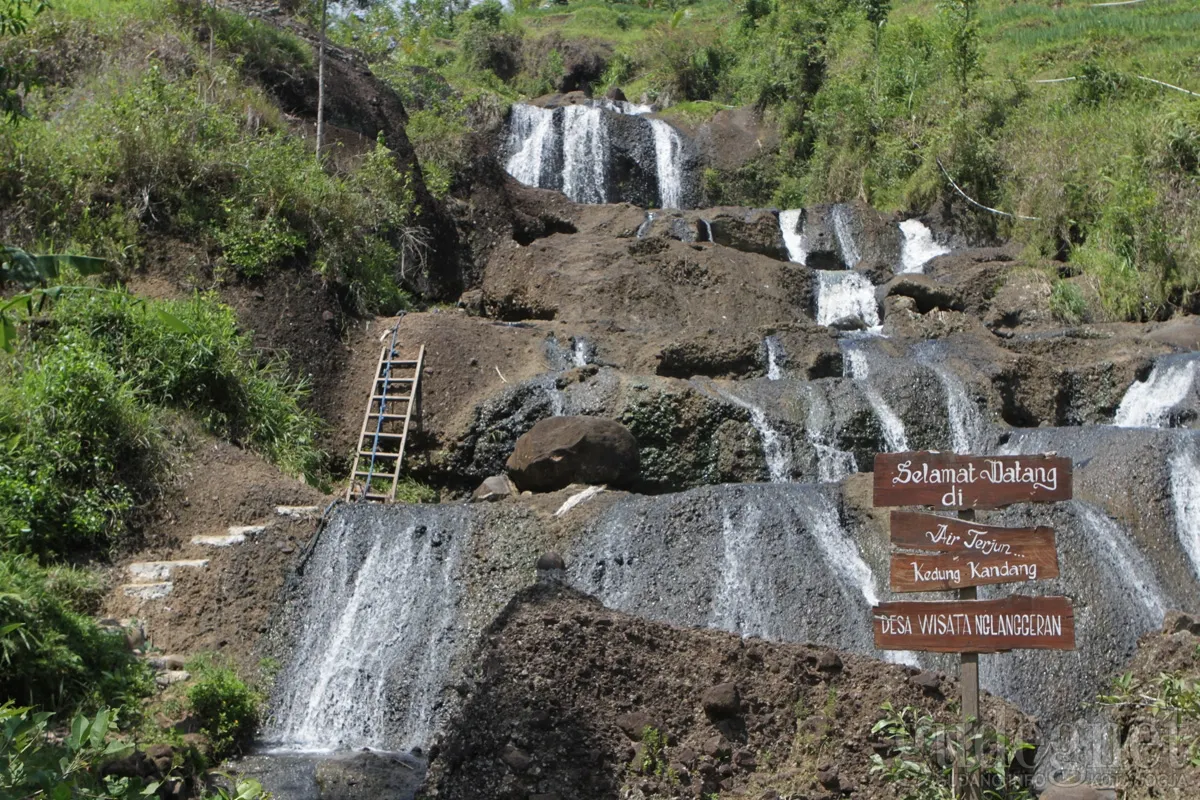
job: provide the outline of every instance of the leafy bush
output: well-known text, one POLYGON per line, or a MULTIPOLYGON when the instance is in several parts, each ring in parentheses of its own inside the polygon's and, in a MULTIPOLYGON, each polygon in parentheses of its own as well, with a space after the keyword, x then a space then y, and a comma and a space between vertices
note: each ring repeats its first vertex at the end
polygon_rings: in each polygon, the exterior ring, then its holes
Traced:
POLYGON ((884 736, 890 746, 889 758, 873 753, 871 772, 882 776, 885 782, 896 785, 910 800, 956 800, 961 796, 957 782, 978 781, 990 800, 1032 800, 1033 793, 1013 770, 1015 764, 1032 771, 1032 757, 1022 760, 1022 755, 1033 750, 1031 744, 1013 740, 992 728, 978 727, 968 731, 963 725, 949 725, 936 721, 930 714, 911 707, 896 710, 890 702, 883 705, 886 715, 873 726, 871 734, 884 736))
MULTIPOLYGON (((409 175, 402 174, 383 145, 341 174, 330 174, 312 156, 305 141, 291 133, 281 112, 262 92, 245 85, 234 66, 204 59, 193 73, 177 73, 170 64, 151 61, 149 68, 130 75, 113 66, 94 79, 84 100, 75 99, 69 114, 61 115, 60 94, 33 104, 34 119, 18 127, 0 128, 0 200, 13 210, 5 219, 9 239, 19 242, 43 241, 55 249, 85 251, 112 260, 121 272, 139 265, 145 236, 160 232, 214 246, 226 271, 248 278, 263 277, 283 267, 311 261, 358 312, 395 311, 408 300, 400 286, 405 268, 418 256, 415 197, 409 175)), ((232 39, 253 44, 264 36, 255 23, 243 30, 227 20, 225 30, 232 39)))
POLYGON ((127 650, 122 633, 100 627, 91 616, 105 587, 93 574, 67 567, 42 568, 32 558, 11 554, 0 555, 0 671, 0 697, 51 709, 67 709, 133 702, 150 692, 153 685, 147 668, 127 650))
POLYGON ((188 688, 187 698, 201 728, 212 744, 214 757, 219 760, 244 751, 250 744, 259 723, 260 707, 264 699, 258 691, 245 683, 231 667, 210 657, 200 657, 189 662, 187 666, 199 678, 188 688))
POLYGON ((1078 286, 1063 280, 1057 280, 1053 286, 1049 302, 1050 310, 1057 319, 1069 325, 1077 325, 1088 320, 1088 309, 1086 300, 1078 286))
POLYGON ((0 362, 0 541, 7 548, 60 557, 104 550, 119 539, 136 509, 153 499, 168 467, 158 409, 169 406, 193 412, 215 433, 258 450, 286 470, 318 479, 324 455, 316 448, 317 418, 300 407, 306 386, 288 378, 281 362, 260 363, 248 338, 238 333, 233 312, 207 295, 176 302, 141 301, 120 291, 65 294, 47 317, 39 318, 17 353, 0 362))
POLYGON ((61 744, 52 744, 46 735, 53 715, 15 706, 9 701, 0 707, 0 796, 20 798, 95 798, 99 800, 143 798, 154 793, 159 784, 144 787, 141 780, 114 776, 101 778, 99 767, 105 762, 131 752, 134 746, 119 739, 108 738, 116 731, 117 712, 102 708, 92 717, 77 715, 71 720, 69 733, 61 744))
POLYGON ((144 399, 158 405, 182 408, 196 413, 210 431, 258 450, 287 471, 316 477, 322 457, 314 442, 318 426, 316 417, 300 408, 308 387, 287 377, 283 362, 262 362, 248 337, 238 333, 235 313, 212 295, 199 295, 189 300, 151 302, 148 310, 162 309, 184 326, 181 330, 142 308, 139 300, 121 292, 70 296, 56 306, 52 314, 62 336, 88 338, 116 372, 144 399))

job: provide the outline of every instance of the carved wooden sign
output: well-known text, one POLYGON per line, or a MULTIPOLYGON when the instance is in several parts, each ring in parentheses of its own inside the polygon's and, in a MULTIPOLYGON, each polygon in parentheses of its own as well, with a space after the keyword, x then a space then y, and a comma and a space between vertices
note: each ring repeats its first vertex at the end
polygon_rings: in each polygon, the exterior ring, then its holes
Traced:
POLYGON ((925 451, 904 453, 883 453, 876 455, 874 465, 874 507, 925 505, 949 510, 1000 508, 1014 503, 1063 501, 1072 498, 1072 467, 1070 459, 1056 456, 974 456, 925 451))
POLYGON ((893 511, 891 515, 891 543, 900 549, 919 553, 894 553, 891 558, 890 588, 897 593, 945 590, 992 584, 1032 581, 1058 577, 1059 569, 1053 529, 1047 527, 1027 528, 1006 528, 915 512, 893 511))
POLYGON ((997 600, 969 600, 945 602, 884 602, 873 609, 875 646, 879 649, 942 652, 992 653, 1018 649, 1047 649, 1070 650, 1075 648, 1074 614, 1069 599, 1058 596, 1041 597, 1013 596, 997 600))

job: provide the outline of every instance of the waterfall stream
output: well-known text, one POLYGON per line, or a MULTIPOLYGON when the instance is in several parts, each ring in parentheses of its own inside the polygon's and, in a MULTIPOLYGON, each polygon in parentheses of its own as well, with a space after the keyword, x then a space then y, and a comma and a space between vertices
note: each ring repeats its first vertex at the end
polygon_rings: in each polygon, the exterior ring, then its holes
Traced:
POLYGON ((608 142, 603 112, 599 108, 572 104, 563 109, 563 193, 575 202, 584 203, 607 203, 607 164, 608 142))
POLYGON ((774 381, 780 380, 783 377, 782 364, 786 362, 786 357, 782 345, 777 336, 772 335, 765 338, 764 343, 767 355, 767 379, 774 381))
POLYGON ((574 202, 594 204, 634 200, 647 206, 657 202, 663 208, 684 209, 697 192, 693 145, 675 128, 664 120, 645 117, 652 108, 621 101, 596 100, 548 109, 521 103, 514 104, 507 125, 505 170, 524 185, 560 190, 574 202), (630 184, 630 169, 639 178, 630 184))
POLYGON ((683 176, 682 161, 683 143, 678 131, 664 121, 651 118, 650 123, 653 132, 656 160, 656 169, 660 207, 667 209, 678 209, 683 207, 683 176))
POLYGON ((847 270, 852 270, 861 259, 861 254, 853 232, 851 216, 853 212, 849 207, 843 204, 838 204, 833 207, 830 213, 834 233, 838 243, 841 256, 847 270))
POLYGON ((1171 412, 1187 398, 1193 387, 1197 365, 1197 357, 1190 355, 1183 357, 1171 357, 1158 361, 1145 381, 1136 381, 1129 387, 1116 412, 1113 424, 1119 427, 1157 428, 1169 426, 1171 412))
POLYGON ((376 514, 374 508, 338 515, 324 531, 308 561, 307 571, 316 578, 305 583, 304 612, 295 648, 278 681, 280 690, 274 702, 275 720, 264 739, 283 749, 319 751, 340 748, 404 749, 427 744, 436 723, 434 709, 456 650, 457 606, 462 587, 455 574, 467 543, 467 511, 461 506, 394 506, 388 515, 376 514))
POLYGON ((1190 438, 1179 444, 1169 458, 1171 491, 1176 530, 1182 547, 1189 557, 1193 573, 1200 579, 1200 456, 1195 438, 1190 438))
POLYGON ((936 257, 950 252, 949 249, 939 244, 935 241, 929 228, 917 219, 903 220, 899 225, 904 237, 901 254, 901 273, 922 273, 926 263, 936 257))
POLYGON ((783 239, 791 262, 805 265, 807 260, 807 245, 801 229, 802 219, 804 212, 801 208, 781 211, 779 215, 780 226, 783 239))
POLYGON ((890 452, 902 452, 908 450, 907 436, 903 422, 893 410, 870 380, 870 371, 868 358, 866 353, 856 348, 848 348, 845 352, 847 377, 853 378, 860 384, 865 395, 881 425, 886 443, 890 452))
POLYGON ((878 330, 881 324, 876 301, 874 285, 863 275, 849 271, 817 270, 815 274, 818 280, 816 320, 818 324, 841 329, 864 328, 868 330, 878 330))

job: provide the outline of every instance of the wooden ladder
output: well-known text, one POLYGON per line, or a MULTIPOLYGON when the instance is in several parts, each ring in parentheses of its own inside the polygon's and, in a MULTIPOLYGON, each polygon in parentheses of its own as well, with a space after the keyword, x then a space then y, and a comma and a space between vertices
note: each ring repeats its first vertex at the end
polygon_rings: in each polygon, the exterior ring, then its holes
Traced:
POLYGON ((402 358, 397 348, 397 329, 392 330, 390 343, 383 347, 371 386, 367 407, 346 496, 346 500, 368 500, 388 503, 394 502, 400 478, 401 468, 411 424, 415 416, 420 425, 420 380, 426 348, 422 344, 414 361, 402 358))

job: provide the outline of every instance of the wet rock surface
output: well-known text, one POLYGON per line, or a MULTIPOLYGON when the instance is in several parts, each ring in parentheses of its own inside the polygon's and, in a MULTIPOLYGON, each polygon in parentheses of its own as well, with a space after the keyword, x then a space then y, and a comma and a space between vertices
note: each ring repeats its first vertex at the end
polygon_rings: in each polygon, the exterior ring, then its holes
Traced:
POLYGON ((637 441, 626 427, 617 422, 593 417, 551 417, 538 423, 518 440, 507 463, 508 474, 520 490, 553 491, 575 483, 624 485, 636 479, 639 467, 637 441))

